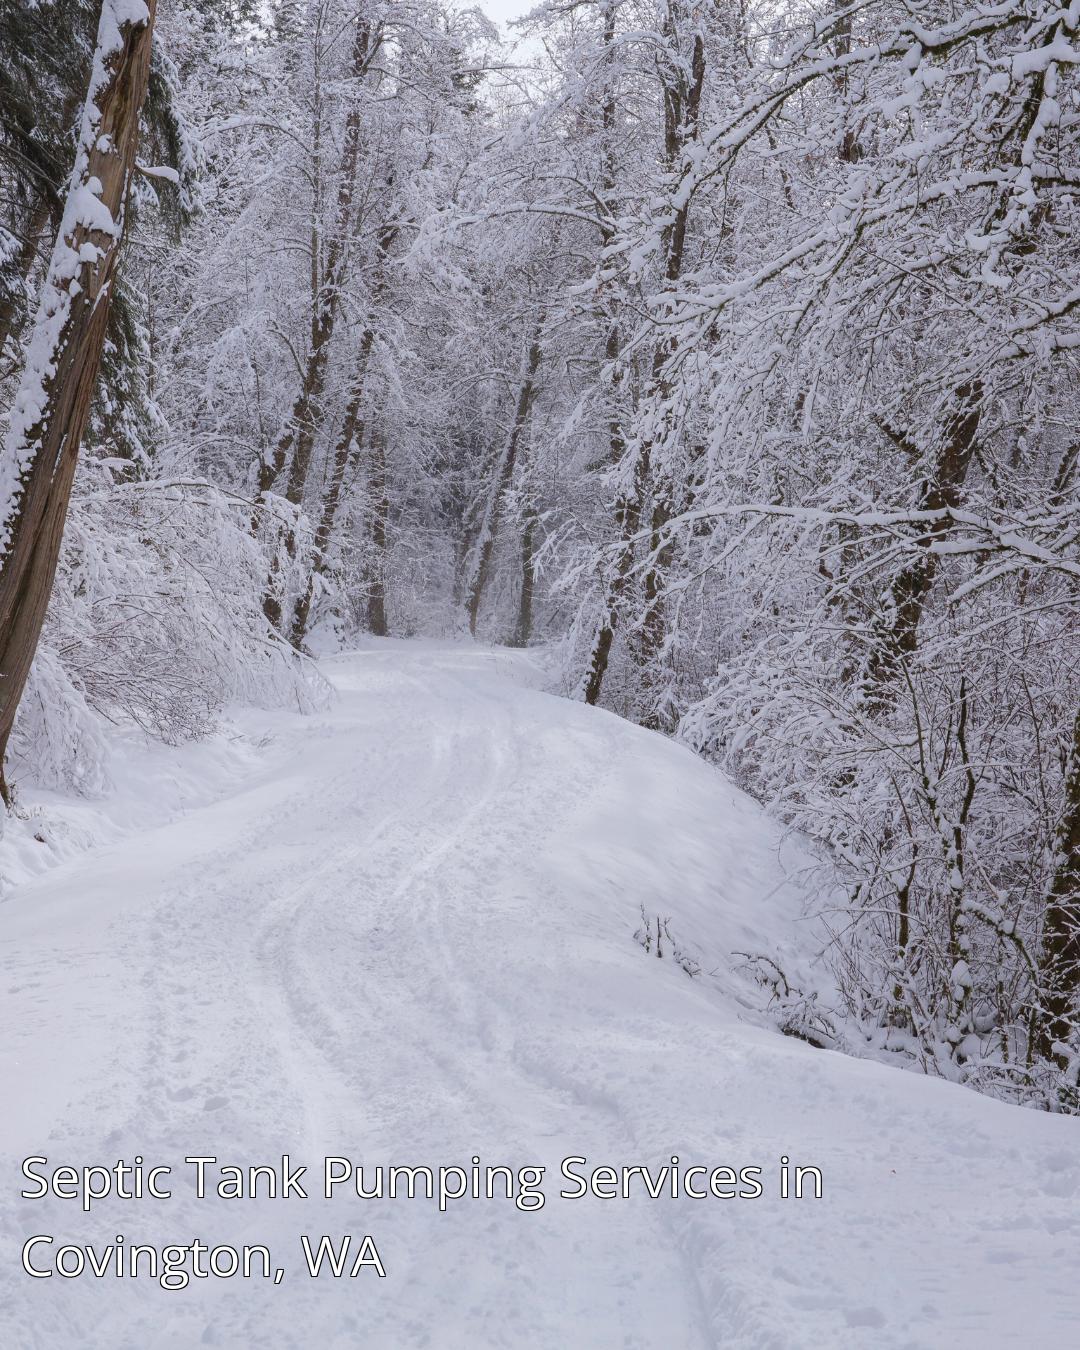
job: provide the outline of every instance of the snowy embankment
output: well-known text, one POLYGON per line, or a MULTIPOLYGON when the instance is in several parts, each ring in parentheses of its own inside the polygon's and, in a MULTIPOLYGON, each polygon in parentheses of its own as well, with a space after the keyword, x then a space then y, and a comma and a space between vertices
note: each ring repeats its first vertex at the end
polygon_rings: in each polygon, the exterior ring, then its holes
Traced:
POLYGON ((16 1347, 380 1347, 690 1350, 694 1347, 1024 1347, 1068 1341, 1080 1318, 1072 1261, 1079 1233, 1077 1122, 1008 1108, 954 1086, 808 1047, 765 1026, 731 951, 786 949, 797 966, 798 879, 784 883, 778 831, 754 805, 688 752, 606 714, 543 694, 528 659, 463 647, 384 643, 324 663, 339 698, 321 715, 243 714, 234 743, 146 754, 138 827, 123 835, 119 807, 82 808, 85 833, 97 808, 112 838, 12 887, 1 905, 3 1066, 0 1344, 16 1347), (284 1280, 206 1278, 171 1292, 149 1278, 32 1279, 20 1269, 21 1244, 36 1233, 57 1239, 34 1250, 41 1269, 59 1244, 188 1243, 266 1245, 284 1280), (328 1155, 380 1165, 543 1166, 544 1207, 527 1213, 505 1198, 359 1200, 343 1186, 321 1199, 322 1160, 328 1155), (685 1166, 760 1168, 761 1198, 649 1198, 637 1173, 630 1198, 560 1198, 562 1159, 659 1170, 675 1153, 685 1166), (76 1199, 18 1199, 22 1157, 46 1154, 49 1165, 170 1165, 171 1200, 104 1198, 83 1214, 76 1199), (284 1153, 307 1168, 308 1199, 197 1200, 186 1155, 243 1165, 276 1163, 284 1153), (299 1235, 373 1235, 387 1277, 307 1278, 299 1235), (642 905, 702 964, 697 979, 634 941, 642 905), (821 1169, 823 1197, 780 1198, 780 1157, 821 1169), (211 778, 201 806, 190 799, 203 770, 211 778))

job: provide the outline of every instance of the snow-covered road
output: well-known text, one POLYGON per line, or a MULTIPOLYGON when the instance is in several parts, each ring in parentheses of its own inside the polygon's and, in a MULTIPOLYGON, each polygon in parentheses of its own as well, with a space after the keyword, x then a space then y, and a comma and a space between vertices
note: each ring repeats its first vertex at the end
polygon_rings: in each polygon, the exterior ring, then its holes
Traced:
POLYGON ((6 1347, 326 1347, 557 1350, 757 1348, 1023 1347, 1073 1343, 1080 1334, 1075 1258, 1080 1238, 1078 1123, 1001 1106, 957 1087, 806 1047, 765 1027, 729 954, 797 941, 798 884, 780 884, 779 834, 754 805, 688 752, 606 714, 546 695, 529 660, 467 646, 383 643, 324 663, 339 695, 330 710, 309 717, 247 712, 237 722, 249 748, 212 801, 62 863, 14 888, 0 906, 2 1050, 0 1344, 6 1347), (44 1269, 59 1244, 266 1244, 284 1280, 205 1279, 171 1292, 147 1278, 32 1279, 20 1269, 20 1247, 32 1234, 55 1236, 33 1258, 44 1269), (505 1198, 448 1200, 319 1197, 326 1155, 377 1165, 545 1166, 543 1209, 525 1213, 505 1198), (649 1198, 636 1177, 633 1197, 560 1199, 562 1159, 659 1169, 675 1153, 684 1165, 761 1167, 762 1198, 649 1198), (84 1215, 76 1199, 19 1199, 21 1158, 47 1154, 48 1168, 133 1161, 172 1167, 172 1199, 103 1199, 84 1215), (307 1169, 308 1199, 197 1200, 186 1155, 254 1166, 288 1155, 307 1169), (387 1277, 307 1278, 299 1235, 373 1235, 387 1277), (704 965, 697 979, 633 941, 643 903, 704 965), (823 1198, 779 1198, 780 1156, 821 1168, 823 1198))

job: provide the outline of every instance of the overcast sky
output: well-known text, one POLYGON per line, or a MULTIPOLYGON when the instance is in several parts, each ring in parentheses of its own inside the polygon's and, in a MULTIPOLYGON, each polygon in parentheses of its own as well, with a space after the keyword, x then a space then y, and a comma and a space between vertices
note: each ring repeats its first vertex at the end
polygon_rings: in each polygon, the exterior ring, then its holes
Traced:
POLYGON ((500 22, 519 17, 535 6, 538 0, 480 0, 480 6, 493 18, 500 22))

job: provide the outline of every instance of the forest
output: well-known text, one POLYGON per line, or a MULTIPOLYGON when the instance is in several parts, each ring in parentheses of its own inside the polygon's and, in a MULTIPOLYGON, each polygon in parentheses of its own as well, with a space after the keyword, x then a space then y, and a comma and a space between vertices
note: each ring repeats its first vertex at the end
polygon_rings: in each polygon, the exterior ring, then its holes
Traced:
POLYGON ((25 784, 93 796, 109 783, 109 729, 123 723, 171 745, 199 739, 232 703, 315 711, 328 697, 318 660, 372 637, 440 637, 543 652, 559 692, 686 744, 765 806, 814 859, 803 886, 837 996, 826 1004, 765 956, 746 956, 783 1029, 814 1044, 877 1058, 1047 1112, 1080 1111, 1080 0, 542 0, 507 34, 465 0, 0 0, 0 788, 12 814, 25 784))

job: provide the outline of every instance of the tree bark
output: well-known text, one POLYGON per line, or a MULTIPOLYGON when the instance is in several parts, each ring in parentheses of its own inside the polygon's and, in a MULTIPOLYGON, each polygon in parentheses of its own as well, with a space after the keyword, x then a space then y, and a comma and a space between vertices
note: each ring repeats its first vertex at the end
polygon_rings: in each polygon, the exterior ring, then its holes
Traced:
POLYGON ((615 509, 615 520, 619 528, 620 538, 613 576, 606 590, 603 614, 595 632, 582 684, 582 697, 587 704, 596 705, 599 701, 634 556, 633 540, 639 528, 643 503, 650 474, 650 442, 642 441, 634 462, 633 477, 627 491, 619 495, 615 509))
POLYGON ((1042 1017, 1037 1039, 1037 1048, 1044 1057, 1062 1059, 1053 1046, 1075 1040, 1077 999, 1080 992, 1080 714, 1079 710, 1072 729, 1072 740, 1066 765, 1063 808, 1057 834, 1054 865, 1045 901, 1042 945, 1039 964, 1042 989, 1042 1017))
MULTIPOLYGON (((260 458, 257 474, 257 500, 261 506, 284 468, 291 447, 293 451, 285 491, 286 500, 296 508, 302 504, 319 422, 319 401, 324 390, 331 343, 339 310, 339 289, 343 275, 359 157, 362 116, 361 100, 357 93, 348 112, 341 156, 334 235, 329 242, 322 283, 314 300, 310 346, 301 385, 290 416, 269 458, 260 458)), ((363 79, 382 41, 365 21, 357 24, 352 56, 352 76, 357 83, 363 79)), ((282 618, 278 559, 276 555, 267 582, 263 608, 268 621, 277 632, 281 630, 282 618)), ((290 526, 286 531, 284 543, 286 556, 291 560, 296 552, 295 530, 290 526)), ((256 510, 252 530, 258 530, 260 511, 256 510)))
POLYGON ((386 439, 379 429, 372 436, 370 461, 371 467, 369 486, 371 501, 371 541, 374 555, 368 600, 367 615, 369 631, 376 636, 385 636, 388 631, 385 598, 385 585, 389 506, 387 491, 386 439))
MULTIPOLYGON (((599 701, 634 557, 633 540, 639 529, 653 473, 654 432, 647 428, 638 439, 631 483, 616 503, 615 516, 621 536, 612 579, 607 588, 602 617, 596 629, 582 684, 582 698, 593 706, 599 701)), ((679 63, 661 74, 664 115, 664 160, 669 173, 675 172, 684 146, 696 133, 705 74, 704 38, 700 30, 694 37, 689 72, 679 63)), ((663 644, 665 625, 660 606, 661 573, 671 559, 660 543, 661 533, 672 513, 670 484, 661 484, 650 519, 654 558, 644 578, 645 620, 640 657, 644 667, 663 644)), ((661 233, 665 282, 672 287, 681 277, 690 205, 688 200, 681 204, 661 233)), ((652 366, 653 402, 665 400, 668 392, 663 377, 663 368, 671 353, 670 343, 662 342, 654 350, 652 366)), ((664 32, 673 44, 677 33, 678 7, 669 0, 664 32)), ((609 430, 614 452, 617 435, 621 447, 622 429, 613 423, 609 430)))
MULTIPOLYGON (((876 625, 866 666, 865 687, 871 707, 882 707, 888 703, 895 674, 905 660, 917 650, 920 621, 936 575, 938 555, 930 550, 931 544, 947 536, 953 526, 946 517, 931 524, 919 542, 923 552, 897 574, 890 587, 887 612, 876 625)), ((982 385, 977 380, 956 389, 956 410, 949 420, 933 474, 920 488, 918 511, 942 511, 958 505, 976 445, 981 412, 982 385)))
MULTIPOLYGON (((664 540, 663 531, 675 513, 677 488, 672 464, 661 464, 654 492, 650 526, 650 562, 643 581, 644 615, 638 656, 646 688, 666 638, 667 625, 662 602, 663 578, 673 559, 673 542, 664 540)), ((696 136, 705 74, 704 36, 699 28, 693 39, 689 72, 680 64, 664 80, 665 160, 669 173, 675 174, 686 145, 696 136)), ((665 280, 670 288, 681 278, 690 205, 686 200, 676 212, 665 241, 665 280)), ((654 397, 661 408, 659 434, 666 443, 671 432, 670 383, 665 377, 664 368, 674 352, 674 342, 663 341, 656 350, 653 373, 654 397)), ((676 43, 680 7, 669 0, 667 29, 672 46, 676 43)), ((646 708, 642 724, 658 730, 663 720, 657 707, 646 708)))
MULTIPOLYGON (((294 608, 291 637, 292 645, 300 649, 306 635, 317 578, 325 574, 327 567, 327 552, 339 508, 348 466, 363 445, 364 425, 361 415, 367 384, 367 374, 376 333, 372 318, 361 338, 350 399, 331 463, 331 471, 315 535, 312 568, 307 585, 298 597, 294 608)), ((372 305, 376 306, 382 296, 385 278, 385 261, 398 234, 398 227, 384 227, 380 232, 378 241, 379 263, 373 290, 372 305)))
POLYGON ((473 567, 466 595, 466 607, 471 635, 476 635, 480 607, 490 572, 490 563, 501 515, 502 500, 512 481, 518 449, 536 392, 536 377, 542 354, 540 335, 543 319, 541 315, 529 347, 510 434, 497 466, 483 522, 475 548, 473 567))
POLYGON ((124 226, 125 210, 136 154, 140 114, 147 88, 156 0, 148 0, 140 16, 132 17, 131 3, 117 14, 112 0, 103 0, 92 75, 84 109, 80 146, 0 464, 0 796, 11 801, 2 766, 14 719, 37 647, 56 570, 77 460, 100 365, 124 226))
POLYGON ((511 645, 520 648, 527 647, 532 637, 533 619, 533 605, 535 584, 534 561, 535 536, 537 520, 535 512, 530 507, 525 514, 522 530, 521 567, 521 579, 517 620, 511 645))
POLYGON ((307 586, 297 599, 294 609, 291 636, 293 646, 300 649, 306 635, 317 577, 324 575, 327 567, 327 551, 336 518, 348 466, 363 443, 364 425, 360 415, 366 384, 366 372, 375 337, 374 329, 370 326, 362 336, 353 389, 332 459, 330 478, 315 535, 312 568, 307 586))

